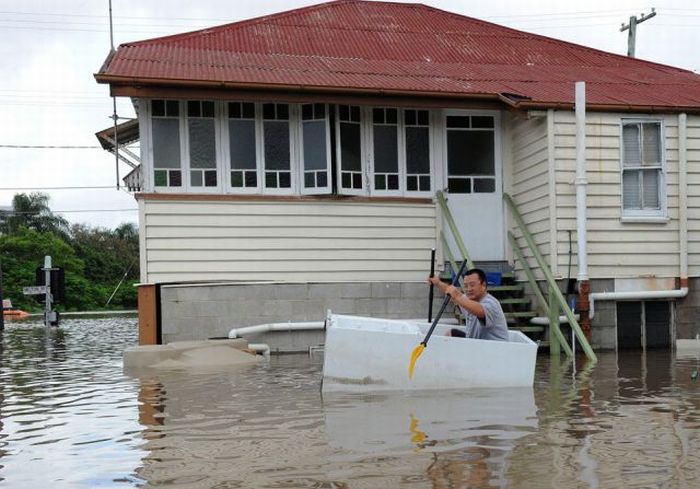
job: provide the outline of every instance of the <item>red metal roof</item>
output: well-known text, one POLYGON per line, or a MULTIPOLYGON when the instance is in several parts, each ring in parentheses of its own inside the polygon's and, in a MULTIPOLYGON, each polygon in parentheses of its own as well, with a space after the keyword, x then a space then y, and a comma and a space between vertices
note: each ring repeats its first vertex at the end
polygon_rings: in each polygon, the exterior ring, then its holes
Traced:
POLYGON ((119 85, 197 86, 204 84, 226 84, 233 86, 287 88, 297 90, 361 90, 373 93, 399 93, 426 96, 474 96, 497 97, 501 94, 511 94, 508 99, 526 106, 573 103, 575 81, 587 81, 587 102, 591 105, 700 109, 700 76, 685 70, 613 54, 574 44, 516 30, 423 5, 349 0, 340 0, 198 31, 121 45, 96 75, 97 81, 119 85))

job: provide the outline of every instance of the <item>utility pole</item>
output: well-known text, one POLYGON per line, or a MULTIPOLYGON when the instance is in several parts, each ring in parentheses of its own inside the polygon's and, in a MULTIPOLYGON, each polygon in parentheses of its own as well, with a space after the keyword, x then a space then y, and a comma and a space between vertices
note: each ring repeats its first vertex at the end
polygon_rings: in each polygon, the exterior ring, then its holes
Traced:
POLYGON ((636 29, 637 25, 655 16, 656 14, 655 10, 653 7, 650 14, 646 15, 642 13, 639 19, 635 16, 629 17, 629 22, 626 26, 623 22, 619 32, 624 32, 625 30, 629 30, 628 37, 628 57, 635 57, 636 29))

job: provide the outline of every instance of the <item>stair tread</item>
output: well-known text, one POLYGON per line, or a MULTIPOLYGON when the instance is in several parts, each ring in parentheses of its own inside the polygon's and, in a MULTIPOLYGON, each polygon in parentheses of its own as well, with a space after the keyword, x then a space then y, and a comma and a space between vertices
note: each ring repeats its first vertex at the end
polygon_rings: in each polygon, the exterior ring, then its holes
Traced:
POLYGON ((509 327, 509 329, 516 330, 523 332, 542 332, 546 331, 544 326, 539 326, 535 325, 533 326, 513 326, 509 327))
POLYGON ((533 311, 521 311, 519 312, 507 312, 505 313, 506 317, 519 318, 535 317, 537 316, 537 312, 533 311))
POLYGON ((532 301, 528 298, 505 298, 498 301, 502 304, 528 304, 532 301))

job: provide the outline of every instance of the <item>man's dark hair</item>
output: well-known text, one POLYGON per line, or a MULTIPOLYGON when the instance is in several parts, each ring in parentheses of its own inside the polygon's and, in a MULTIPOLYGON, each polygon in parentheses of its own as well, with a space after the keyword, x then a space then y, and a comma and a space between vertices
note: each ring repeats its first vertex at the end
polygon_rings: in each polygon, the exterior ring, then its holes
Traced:
POLYGON ((477 268, 473 268, 468 270, 467 271, 464 275, 465 277, 473 274, 477 274, 479 278, 480 283, 485 284, 487 284, 487 280, 485 272, 481 269, 477 268))

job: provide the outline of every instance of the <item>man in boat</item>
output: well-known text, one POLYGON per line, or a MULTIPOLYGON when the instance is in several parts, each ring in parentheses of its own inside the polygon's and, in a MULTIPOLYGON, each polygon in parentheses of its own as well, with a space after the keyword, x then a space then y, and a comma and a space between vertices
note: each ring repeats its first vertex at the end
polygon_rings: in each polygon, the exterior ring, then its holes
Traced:
POLYGON ((459 289, 451 285, 443 283, 437 276, 430 277, 429 281, 440 289, 446 296, 450 296, 452 302, 461 308, 465 317, 466 332, 455 328, 451 329, 450 336, 467 337, 475 339, 508 341, 509 336, 506 318, 499 301, 487 291, 487 279, 483 270, 475 268, 467 271, 464 276, 464 293, 459 289))

